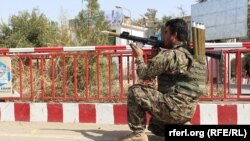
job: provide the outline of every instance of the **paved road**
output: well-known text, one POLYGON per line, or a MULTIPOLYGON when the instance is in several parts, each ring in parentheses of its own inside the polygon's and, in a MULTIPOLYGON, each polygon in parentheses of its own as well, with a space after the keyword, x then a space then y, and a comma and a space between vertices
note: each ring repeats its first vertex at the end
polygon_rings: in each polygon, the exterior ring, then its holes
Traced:
MULTIPOLYGON (((96 124, 62 123, 51 123, 21 122, 0 122, 0 140, 3 141, 116 141, 119 137, 131 133, 127 125, 104 125, 96 124)), ((153 135, 147 131, 149 137, 149 141, 164 141, 164 139, 153 135)))

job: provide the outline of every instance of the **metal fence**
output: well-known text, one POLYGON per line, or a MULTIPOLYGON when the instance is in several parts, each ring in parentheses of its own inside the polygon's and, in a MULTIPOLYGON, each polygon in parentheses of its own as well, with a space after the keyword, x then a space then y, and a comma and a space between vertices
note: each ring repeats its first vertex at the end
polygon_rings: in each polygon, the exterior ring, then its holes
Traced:
MULTIPOLYGON (((12 87, 13 91, 12 95, 8 97, 1 97, 1 99, 11 101, 15 100, 24 101, 52 101, 56 102, 61 101, 75 101, 98 102, 108 102, 126 101, 127 88, 138 82, 135 71, 134 58, 130 49, 128 46, 84 46, 82 47, 58 47, 28 48, 0 49, 1 56, 6 56, 11 58, 12 87)), ((222 52, 224 56, 222 61, 220 61, 207 57, 208 68, 208 86, 207 84, 208 93, 200 98, 202 100, 250 100, 250 84, 245 83, 245 78, 243 66, 244 60, 243 54, 249 53, 250 49, 227 49, 222 52)), ((146 62, 149 56, 150 58, 150 48, 144 48, 144 58, 146 62)), ((217 51, 219 50, 209 48, 213 51, 217 51)))

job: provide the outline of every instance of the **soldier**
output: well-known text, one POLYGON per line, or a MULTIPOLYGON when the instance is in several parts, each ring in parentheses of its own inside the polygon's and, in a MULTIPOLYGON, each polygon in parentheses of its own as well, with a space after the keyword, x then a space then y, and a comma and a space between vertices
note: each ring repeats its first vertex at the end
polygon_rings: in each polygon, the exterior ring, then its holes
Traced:
POLYGON ((159 51, 157 55, 150 60, 147 64, 144 63, 143 58, 143 50, 133 44, 131 46, 133 50, 133 54, 136 58, 137 74, 140 79, 149 79, 157 76, 158 80, 158 86, 157 90, 141 84, 136 84, 130 87, 128 91, 127 110, 128 125, 133 132, 126 136, 118 140, 121 141, 148 141, 148 138, 144 131, 146 127, 146 112, 148 112, 151 116, 148 129, 157 135, 164 136, 164 125, 171 124, 185 124, 190 123, 191 119, 193 116, 200 96, 204 93, 206 80, 206 68, 205 57, 194 58, 186 48, 187 47, 188 29, 187 25, 183 19, 172 19, 165 24, 164 45, 162 48, 167 48, 159 51))

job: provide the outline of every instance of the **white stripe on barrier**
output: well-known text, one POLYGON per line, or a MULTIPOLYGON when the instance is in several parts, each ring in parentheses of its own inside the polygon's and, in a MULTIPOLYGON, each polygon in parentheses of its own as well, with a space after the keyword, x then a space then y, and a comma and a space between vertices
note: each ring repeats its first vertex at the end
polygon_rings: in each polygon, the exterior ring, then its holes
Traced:
POLYGON ((113 104, 97 103, 96 106, 96 123, 107 124, 114 124, 114 119, 113 104))
MULTIPOLYGON (((117 110, 120 108, 124 109, 126 106, 122 107, 118 106, 118 108, 113 105, 118 105, 113 103, 100 103, 92 104, 91 109, 95 104, 95 111, 96 117, 90 117, 85 115, 92 114, 93 110, 86 109, 86 111, 80 115, 79 110, 79 103, 61 103, 60 106, 62 106, 62 114, 57 115, 56 113, 51 111, 58 110, 56 105, 50 108, 50 113, 47 109, 48 107, 48 103, 27 103, 30 105, 25 104, 11 103, 13 102, 7 103, 0 103, 0 121, 18 121, 23 120, 33 122, 33 121, 40 122, 48 122, 48 116, 55 122, 65 122, 63 123, 71 122, 75 122, 75 123, 79 122, 79 118, 84 117, 86 121, 90 120, 94 122, 93 119, 96 118, 95 123, 107 124, 119 124, 119 122, 126 123, 126 117, 122 118, 120 116, 126 116, 126 111, 121 111, 120 113, 114 112, 115 108, 117 110), (114 121, 116 118, 116 123, 114 121), (30 117, 30 120, 27 118, 30 117), (60 120, 63 118, 63 121, 60 120)), ((237 112, 235 112, 235 104, 227 104, 232 108, 233 112, 228 115, 228 108, 223 108, 223 104, 212 104, 203 102, 199 104, 200 108, 199 113, 196 118, 201 125, 207 125, 212 124, 216 125, 220 123, 230 123, 239 125, 246 124, 250 124, 250 103, 242 104, 237 104, 237 112), (218 112, 218 107, 220 109, 218 112)))
MULTIPOLYGON (((241 42, 236 42, 234 43, 205 43, 206 48, 221 49, 238 49, 240 48, 245 49, 246 47, 250 47, 250 42, 245 42, 247 43, 241 42)), ((96 46, 75 46, 69 47, 71 46, 65 46, 67 47, 62 47, 62 51, 66 52, 79 51, 94 51, 96 50, 96 46)), ((36 52, 35 48, 9 48, 7 51, 7 52, 12 53, 23 53, 39 52, 39 50, 37 51, 36 52)), ((47 47, 49 48, 43 47, 43 52, 49 52, 54 51, 58 49, 58 47, 47 47)), ((145 46, 141 48, 144 50, 149 50, 151 49, 151 45, 143 45, 145 46)), ((128 45, 127 44, 126 49, 127 51, 131 51, 131 47, 128 45)), ((98 50, 101 50, 102 48, 102 46, 98 46, 98 50)), ((107 46, 103 46, 103 49, 107 48, 107 46)), ((3 52, 5 52, 4 50, 3 52)))
POLYGON ((218 119, 217 104, 200 104, 200 122, 201 126, 203 124, 218 124, 218 119))
POLYGON ((63 49, 65 52, 78 51, 94 51, 95 50, 95 46, 78 46, 74 47, 63 47, 63 49))
POLYGON ((221 47, 226 48, 230 48, 234 47, 235 48, 239 47, 243 47, 243 44, 240 42, 236 42, 238 43, 205 43, 205 46, 208 47, 215 47, 215 48, 219 47, 220 48, 221 47))
POLYGON ((1 121, 15 121, 14 105, 14 103, 0 103, 1 115, 1 121))
POLYGON ((129 46, 126 46, 126 50, 130 51, 131 50, 133 49, 129 46))
MULTIPOLYGON (((142 47, 140 47, 144 50, 150 50, 152 48, 151 45, 145 45, 142 47)), ((131 50, 133 49, 129 46, 126 46, 126 50, 130 51, 131 50)))
POLYGON ((48 120, 48 116, 47 103, 30 103, 30 121, 38 121, 47 122, 48 120))
POLYGON ((78 105, 80 104, 76 103, 63 103, 63 122, 68 123, 66 122, 75 123, 79 123, 79 107, 78 105))
POLYGON ((250 113, 249 115, 250 111, 250 104, 238 104, 237 107, 237 116, 238 114, 237 119, 238 123, 236 124, 249 124, 250 122, 250 113))
POLYGON ((145 50, 148 50, 152 48, 151 46, 146 45, 142 48, 145 50))
MULTIPOLYGON (((34 49, 35 48, 10 48, 9 51, 10 53, 14 53, 25 52, 35 52, 34 49)), ((48 48, 48 50, 49 50, 49 49, 48 48)))

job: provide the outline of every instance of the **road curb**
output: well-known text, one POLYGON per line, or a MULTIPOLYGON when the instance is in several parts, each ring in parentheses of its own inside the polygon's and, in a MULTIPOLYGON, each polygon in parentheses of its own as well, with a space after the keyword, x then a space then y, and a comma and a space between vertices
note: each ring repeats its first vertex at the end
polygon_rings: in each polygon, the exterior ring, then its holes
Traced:
MULTIPOLYGON (((86 123, 109 124, 127 124, 127 111, 126 113, 127 104, 113 103, 20 103, 8 102, 0 103, 0 121, 9 121, 40 122, 52 122, 75 123, 86 123)), ((198 104, 195 114, 192 120, 192 124, 213 124, 217 125, 226 124, 231 124, 235 125, 242 124, 250 124, 250 104, 246 103, 236 104, 220 104, 204 103, 204 102, 198 104)))

